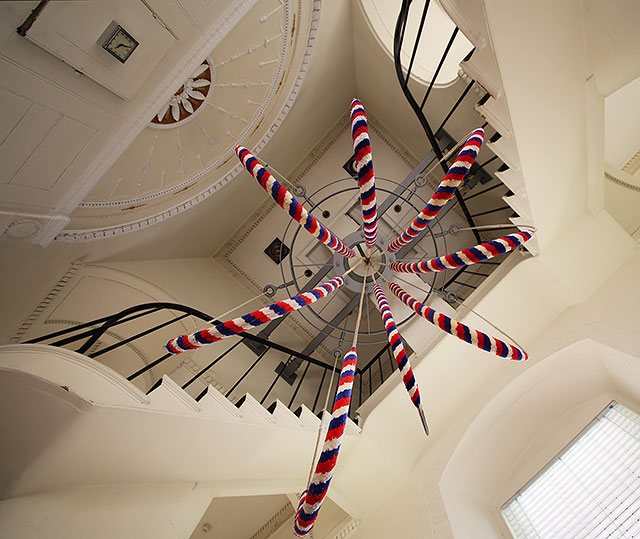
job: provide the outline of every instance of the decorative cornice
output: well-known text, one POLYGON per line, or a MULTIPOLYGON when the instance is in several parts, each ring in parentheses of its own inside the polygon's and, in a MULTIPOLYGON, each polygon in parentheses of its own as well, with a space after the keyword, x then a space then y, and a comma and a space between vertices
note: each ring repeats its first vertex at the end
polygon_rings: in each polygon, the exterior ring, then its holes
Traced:
POLYGON ((251 539, 267 539, 293 516, 294 510, 292 503, 288 502, 279 510, 260 528, 249 538, 251 539))
POLYGON ((356 519, 352 519, 339 531, 332 537, 335 539, 345 539, 353 534, 360 525, 360 520, 356 519))
MULTIPOLYGON (((220 180, 213 185, 202 191, 190 199, 172 208, 149 217, 137 220, 126 224, 95 230, 62 231, 55 237, 55 241, 74 242, 81 242, 115 236, 148 227, 163 221, 187 210, 210 196, 230 181, 242 171, 242 165, 238 164, 220 180)), ((276 119, 262 139, 254 148, 256 153, 260 152, 282 124, 298 95, 310 63, 313 50, 317 37, 317 30, 320 18, 320 12, 322 0, 313 0, 310 28, 302 62, 298 71, 296 79, 287 99, 276 119)), ((181 74, 183 80, 196 66, 196 62, 189 62, 189 69, 185 69, 181 74)), ((115 159, 111 159, 101 170, 98 179, 112 165, 115 159)), ((202 60, 221 38, 208 48, 207 53, 196 57, 202 60)), ((86 189, 75 203, 73 210, 87 194, 86 189)), ((163 102, 154 102, 155 110, 159 109, 163 102)), ((144 124, 135 132, 136 136, 143 128, 144 124)), ((165 100, 170 96, 168 92, 164 92, 165 100)), ((96 183, 97 179, 90 185, 92 186, 96 183)), ((150 112, 146 117, 151 117, 150 112)), ((127 141, 127 145, 133 140, 127 141)), ((125 149, 121 148, 120 153, 125 149)), ((244 4, 248 2, 239 3, 244 4)))
POLYGON ((46 295, 24 320, 19 327, 9 339, 13 343, 18 343, 29 329, 62 290, 79 270, 85 265, 80 261, 73 261, 70 265, 65 273, 59 279, 46 295))
MULTIPOLYGON (((176 85, 187 78, 190 73, 194 70, 241 19, 257 0, 238 0, 220 17, 221 21, 212 31, 201 38, 185 56, 191 60, 175 67, 139 109, 134 119, 124 125, 82 175, 78 178, 73 187, 57 206, 54 213, 64 216, 70 215, 86 197, 101 178, 145 127, 150 119, 171 96, 175 91, 176 85)), ((51 226, 36 238, 39 244, 45 246, 54 240, 58 241, 58 236, 66 224, 61 221, 55 226, 51 226)))
POLYGON ((624 172, 633 176, 640 168, 640 150, 639 148, 624 165, 621 169, 624 172))
POLYGON ((606 171, 604 173, 605 178, 612 182, 631 190, 640 191, 640 186, 634 185, 624 181, 621 179, 613 175, 606 171))
MULTIPOLYGON (((187 179, 172 186, 152 194, 119 201, 89 202, 81 202, 78 207, 87 208, 99 208, 138 204, 162 197, 168 194, 179 191, 193 184, 229 159, 235 156, 233 148, 229 148, 226 152, 213 162, 187 179)), ((242 144, 262 120, 266 109, 277 90, 280 78, 283 74, 284 64, 288 50, 289 18, 289 5, 288 1, 284 3, 285 8, 283 38, 282 46, 280 52, 278 66, 268 93, 261 107, 252 122, 238 139, 236 144, 242 144)), ((181 125, 205 108, 201 106, 191 116, 180 122, 165 126, 148 124, 148 126, 156 128, 171 128, 181 125)), ((243 168, 237 166, 223 178, 224 183, 216 182, 216 185, 224 185, 234 178, 243 168)), ((214 80, 207 95, 206 102, 213 91, 214 80)), ((210 65, 213 73, 214 65, 211 60, 210 65)), ((270 136, 268 132, 259 144, 263 142, 265 137, 270 136)), ((214 194, 214 190, 209 193, 214 194)), ((191 205, 183 209, 188 209, 191 205)))
POLYGON ((371 127, 373 132, 384 141, 387 145, 410 169, 414 169, 418 165, 419 161, 389 132, 383 124, 381 124, 375 116, 368 114, 368 123, 371 127))
POLYGON ((350 126, 349 114, 346 111, 325 135, 319 144, 309 152, 308 157, 298 164, 292 175, 292 183, 295 185, 301 182, 302 178, 311 170, 328 151, 339 139, 350 126))

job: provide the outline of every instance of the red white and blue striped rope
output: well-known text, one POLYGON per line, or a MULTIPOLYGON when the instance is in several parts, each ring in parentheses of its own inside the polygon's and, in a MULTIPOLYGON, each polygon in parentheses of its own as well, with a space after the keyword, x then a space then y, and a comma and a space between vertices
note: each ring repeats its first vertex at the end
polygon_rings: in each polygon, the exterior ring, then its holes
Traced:
POLYGON ((275 202, 281 207, 296 221, 315 238, 337 253, 349 258, 355 257, 355 252, 347 246, 336 236, 313 217, 295 198, 292 194, 273 177, 247 149, 241 146, 236 146, 236 152, 237 156, 245 167, 254 177, 267 193, 271 195, 275 202))
POLYGON ((375 180, 367 119, 363 105, 358 99, 353 99, 351 106, 351 115, 352 135, 356 169, 358 173, 363 219, 363 226, 366 245, 370 250, 375 247, 377 239, 377 210, 375 180))
POLYGON ((386 297, 380 285, 375 282, 373 290, 375 295, 385 328, 390 346, 407 391, 414 405, 417 409, 424 427, 426 433, 429 434, 428 426, 421 403, 419 388, 412 369, 401 338, 398 331, 386 297))
POLYGON ((528 360, 528 355, 523 350, 468 326, 453 319, 448 316, 422 304, 397 285, 391 281, 388 285, 391 292, 410 308, 441 330, 481 349, 501 357, 517 361, 528 360))
POLYGON ((339 381, 331 418, 322 451, 308 488, 302 493, 294 521, 294 533, 301 537, 307 535, 312 528, 314 524, 323 501, 326 496, 337 460, 348 416, 357 361, 356 347, 352 347, 345 355, 339 381))
POLYGON ((454 196, 456 190, 465 177, 476 158, 484 140, 484 132, 483 128, 478 128, 469 136, 452 165, 435 192, 425 207, 403 233, 395 240, 390 243, 387 249, 391 253, 395 252, 415 239, 429 224, 435 217, 446 203, 454 196))
POLYGON ((392 270, 402 273, 424 273, 444 271, 450 269, 466 266, 485 261, 494 257, 511 251, 523 244, 533 236, 533 232, 521 231, 503 237, 443 256, 424 261, 412 263, 397 262, 393 262, 389 265, 392 270))
POLYGON ((172 354, 178 354, 185 351, 196 349, 204 345, 216 342, 230 336, 236 335, 254 327, 264 324, 313 303, 340 288, 344 283, 344 277, 340 276, 326 282, 311 290, 284 300, 276 302, 266 307, 234 319, 188 335, 183 335, 169 341, 165 347, 172 354))

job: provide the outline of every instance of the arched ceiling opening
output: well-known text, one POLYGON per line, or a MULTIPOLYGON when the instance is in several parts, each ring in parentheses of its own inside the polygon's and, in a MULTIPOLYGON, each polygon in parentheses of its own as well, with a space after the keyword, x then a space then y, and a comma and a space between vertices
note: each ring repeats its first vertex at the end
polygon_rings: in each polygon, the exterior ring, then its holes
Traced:
MULTIPOLYGON (((422 32, 420 42, 411 70, 412 78, 426 85, 430 84, 435 74, 442 55, 456 26, 442 8, 438 2, 431 2, 422 32)), ((393 58, 393 47, 395 26, 402 0, 361 0, 365 12, 372 30, 388 54, 393 58)), ((437 77, 434 87, 446 87, 454 83, 458 77, 459 64, 469 52, 474 47, 462 33, 458 32, 437 77)), ((401 59, 403 67, 407 69, 410 63, 414 45, 419 30, 425 1, 412 2, 406 27, 401 59)))

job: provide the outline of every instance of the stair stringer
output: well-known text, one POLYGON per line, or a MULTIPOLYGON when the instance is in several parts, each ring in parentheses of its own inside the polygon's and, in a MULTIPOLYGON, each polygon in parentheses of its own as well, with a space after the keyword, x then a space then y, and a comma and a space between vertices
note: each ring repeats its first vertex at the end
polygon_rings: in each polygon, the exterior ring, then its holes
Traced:
MULTIPOLYGON (((505 163, 509 166, 509 173, 495 174, 515 194, 504 201, 522 217, 531 216, 531 210, 524 180, 521 171, 517 143, 513 135, 512 123, 492 40, 486 17, 484 2, 467 2, 463 0, 441 0, 441 5, 450 17, 475 47, 473 55, 467 60, 461 62, 460 67, 465 76, 472 78, 486 90, 490 96, 476 105, 475 109, 500 136, 495 142, 487 141, 486 145, 505 163)), ((517 227, 522 222, 517 219, 512 221, 517 227)), ((527 224, 533 225, 530 219, 527 224)))
MULTIPOLYGON (((38 424, 25 425, 6 417, 7 439, 13 439, 15 450, 0 466, 0 478, 12 474, 9 481, 3 481, 0 498, 5 499, 37 492, 85 485, 195 482, 212 486, 236 485, 236 495, 249 495, 265 492, 292 492, 292 484, 302 491, 306 482, 318 431, 302 419, 297 426, 280 407, 278 414, 272 415, 251 396, 246 397, 239 411, 213 388, 197 403, 169 378, 147 396, 109 368, 87 357, 68 350, 42 345, 8 345, 0 347, 0 379, 7 385, 16 384, 29 385, 30 391, 16 391, 10 403, 3 403, 6 409, 34 409, 38 424), (60 410, 65 416, 64 428, 54 431, 43 429, 60 410), (34 444, 34 436, 39 437, 37 454, 28 451, 34 444)), ((356 444, 358 427, 350 421, 341 448, 345 459, 356 444)))

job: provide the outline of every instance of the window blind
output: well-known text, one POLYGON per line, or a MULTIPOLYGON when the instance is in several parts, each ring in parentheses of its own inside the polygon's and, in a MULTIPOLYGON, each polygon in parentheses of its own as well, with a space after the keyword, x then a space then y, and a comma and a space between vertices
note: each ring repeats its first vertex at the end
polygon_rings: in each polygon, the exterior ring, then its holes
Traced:
POLYGON ((614 401, 570 444, 524 487, 502 506, 502 514, 515 538, 559 539, 568 538, 582 539, 593 538, 625 538, 640 537, 640 416, 627 408, 614 401))

